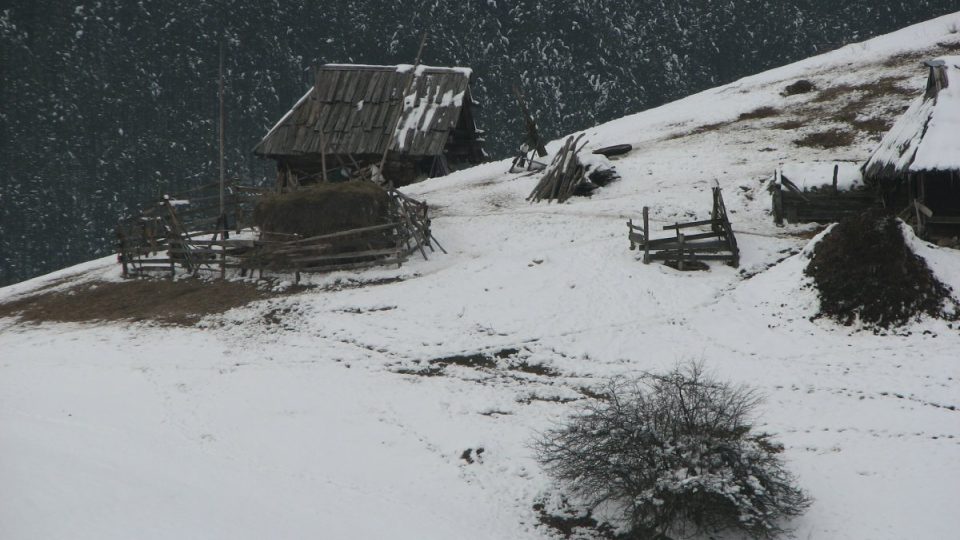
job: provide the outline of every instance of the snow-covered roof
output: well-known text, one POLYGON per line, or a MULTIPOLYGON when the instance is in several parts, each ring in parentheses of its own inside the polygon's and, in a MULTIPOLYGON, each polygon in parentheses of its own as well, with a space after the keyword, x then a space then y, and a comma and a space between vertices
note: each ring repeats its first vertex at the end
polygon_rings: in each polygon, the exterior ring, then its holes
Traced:
POLYGON ((837 170, 837 190, 842 191, 849 191, 862 186, 862 178, 860 169, 854 162, 800 162, 796 163, 784 163, 779 169, 779 174, 774 174, 774 182, 781 178, 786 178, 801 190, 805 191, 827 187, 833 185, 833 173, 835 166, 837 170))
POLYGON ((328 64, 319 68, 316 82, 263 138, 254 150, 256 154, 266 156, 288 156, 320 153, 322 141, 326 154, 381 154, 393 138, 393 150, 402 154, 418 156, 433 156, 442 153, 450 131, 456 127, 462 107, 469 94, 470 68, 422 66, 402 65, 392 66, 328 64), (414 77, 409 94, 403 95, 411 73, 414 77))
POLYGON ((926 90, 923 96, 914 101, 886 135, 863 167, 864 177, 876 179, 893 178, 910 172, 960 170, 960 96, 960 56, 946 56, 927 63, 930 73, 926 90))

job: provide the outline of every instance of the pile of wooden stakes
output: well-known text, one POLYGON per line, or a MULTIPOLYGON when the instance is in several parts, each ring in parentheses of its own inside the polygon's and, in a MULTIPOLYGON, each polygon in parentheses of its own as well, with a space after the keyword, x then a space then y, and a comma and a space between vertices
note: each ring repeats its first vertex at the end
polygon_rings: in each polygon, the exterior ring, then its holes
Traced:
POLYGON ((586 179, 587 168, 580 161, 577 154, 582 150, 586 142, 580 143, 583 133, 576 137, 568 137, 560 151, 556 155, 546 169, 540 181, 526 200, 533 202, 538 202, 542 200, 555 200, 562 203, 577 193, 577 189, 586 179))

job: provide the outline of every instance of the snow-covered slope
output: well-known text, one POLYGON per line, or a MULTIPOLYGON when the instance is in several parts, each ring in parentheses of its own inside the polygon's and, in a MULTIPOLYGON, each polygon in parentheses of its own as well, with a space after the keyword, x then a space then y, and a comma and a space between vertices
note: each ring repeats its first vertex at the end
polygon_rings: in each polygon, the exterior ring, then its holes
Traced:
MULTIPOLYGON (((146 323, 28 324, 0 318, 0 538, 546 538, 531 505, 552 487, 531 457, 530 438, 567 414, 610 376, 667 368, 684 359, 702 360, 720 378, 753 384, 768 397, 761 423, 786 443, 786 459, 816 503, 794 524, 799 538, 850 539, 952 538, 960 528, 955 498, 960 480, 960 332, 940 321, 921 321, 900 335, 878 336, 811 320, 817 298, 804 285, 801 227, 774 228, 764 183, 782 162, 864 160, 878 136, 862 126, 877 117, 892 119, 924 84, 918 60, 960 47, 960 15, 954 14, 587 130, 590 148, 631 142, 636 150, 614 163, 623 178, 592 197, 557 206, 523 201, 538 179, 505 173, 508 162, 491 163, 407 188, 435 208, 434 231, 449 253, 390 269, 313 277, 317 290, 263 301, 204 320, 198 328, 160 327, 146 323), (720 181, 743 254, 741 270, 715 265, 710 272, 680 273, 659 265, 642 265, 627 247, 625 221, 649 205, 656 225, 708 214, 713 180, 720 181), (797 145, 794 140, 833 129, 854 133, 849 145, 825 150, 797 145), (786 86, 803 77, 819 90, 794 96, 780 95, 786 86), (443 358, 479 352, 494 355, 473 367, 443 358), (368 280, 368 287, 335 287, 347 277, 368 280)), ((109 258, 0 290, 0 302, 46 287, 117 278, 119 269, 109 258)), ((960 289, 960 253, 917 244, 937 272, 960 289)))

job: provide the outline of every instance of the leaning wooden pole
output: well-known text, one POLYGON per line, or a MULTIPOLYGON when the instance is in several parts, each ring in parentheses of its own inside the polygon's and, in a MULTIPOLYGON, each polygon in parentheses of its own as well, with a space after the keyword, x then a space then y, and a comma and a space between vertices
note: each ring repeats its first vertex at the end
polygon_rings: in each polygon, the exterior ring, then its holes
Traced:
MULTIPOLYGON (((423 50, 427 39, 428 33, 424 32, 422 36, 420 44, 413 68, 410 74, 407 78, 404 91, 401 97, 401 102, 389 137, 379 165, 379 172, 385 179, 384 171, 385 163, 389 152, 392 148, 396 138, 396 133, 403 115, 403 111, 406 97, 410 91, 416 76, 416 72, 420 64, 423 50)), ((392 180, 388 180, 391 188, 394 187, 392 180)))
MULTIPOLYGON (((324 127, 320 123, 320 115, 318 115, 318 121, 315 127, 315 131, 319 134, 320 155, 321 153, 322 181, 326 184, 328 180, 326 158, 326 143, 324 131, 324 127)), ((319 92, 320 78, 320 69, 315 64, 314 69, 315 80, 314 85, 314 99, 318 101, 317 106, 320 106, 319 100, 320 100, 319 92)))

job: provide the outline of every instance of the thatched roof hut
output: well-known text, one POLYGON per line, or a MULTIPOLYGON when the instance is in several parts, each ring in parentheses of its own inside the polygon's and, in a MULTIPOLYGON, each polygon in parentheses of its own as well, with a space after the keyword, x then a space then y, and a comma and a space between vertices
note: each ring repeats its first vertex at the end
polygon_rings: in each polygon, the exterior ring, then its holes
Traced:
POLYGON ((881 187, 886 194, 888 206, 913 205, 921 234, 926 225, 945 225, 960 224, 960 56, 949 56, 926 62, 929 73, 925 93, 915 101, 894 125, 862 168, 865 181, 881 187))
POLYGON ((479 163, 483 157, 480 134, 474 120, 469 69, 403 65, 381 66, 327 64, 317 70, 316 83, 266 135, 253 151, 258 155, 278 161, 278 181, 299 183, 319 180, 323 152, 329 169, 344 165, 378 163, 389 145, 388 163, 384 175, 398 185, 409 183, 419 175, 439 176, 464 163, 479 163))

